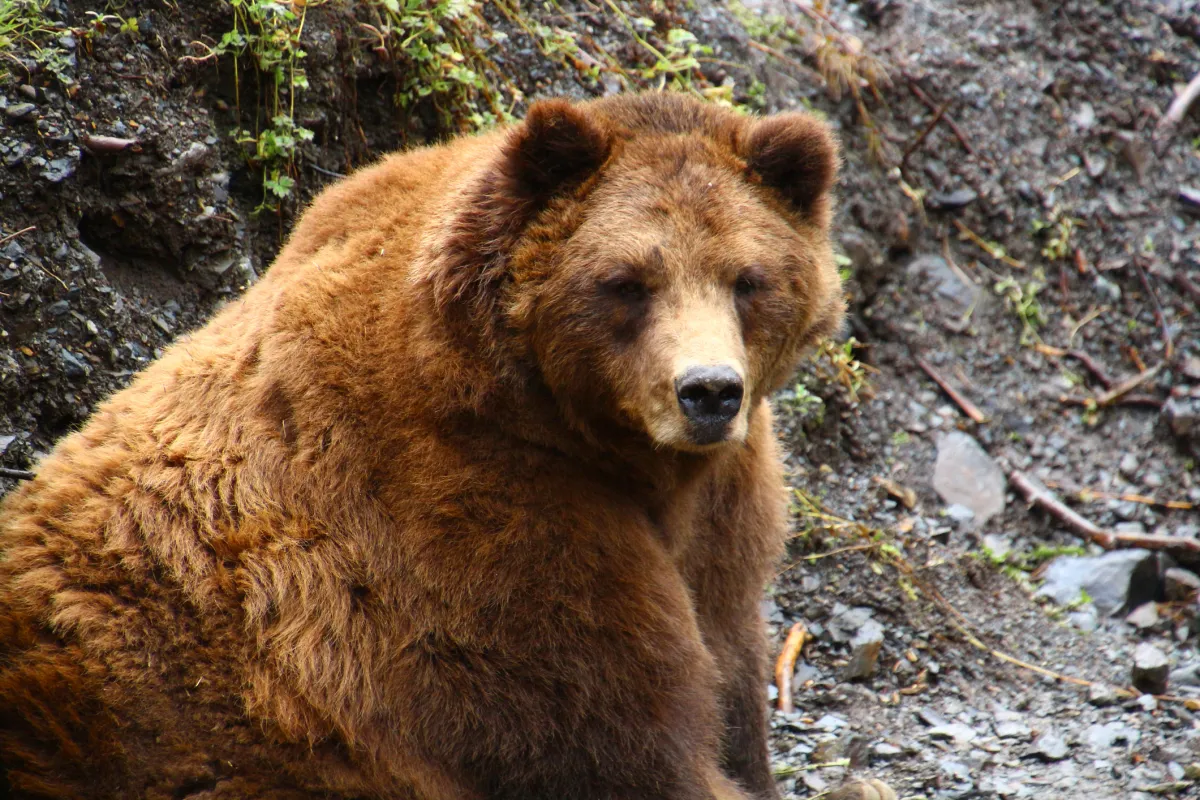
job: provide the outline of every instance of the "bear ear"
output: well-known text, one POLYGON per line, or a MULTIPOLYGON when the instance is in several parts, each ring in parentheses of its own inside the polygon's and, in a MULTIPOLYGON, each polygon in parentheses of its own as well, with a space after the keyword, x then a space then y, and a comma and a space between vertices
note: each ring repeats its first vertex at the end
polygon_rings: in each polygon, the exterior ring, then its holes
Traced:
POLYGON ((744 139, 741 156, 747 161, 749 170, 765 184, 778 191, 803 213, 814 211, 815 204, 832 188, 840 162, 838 143, 829 126, 811 115, 793 112, 772 116, 753 123, 748 136, 744 139))
POLYGON ((611 137, 584 112, 564 100, 539 101, 531 107, 524 122, 514 130, 505 146, 505 170, 517 193, 534 200, 544 200, 564 185, 582 180, 600 167, 608 156, 611 146, 611 137))

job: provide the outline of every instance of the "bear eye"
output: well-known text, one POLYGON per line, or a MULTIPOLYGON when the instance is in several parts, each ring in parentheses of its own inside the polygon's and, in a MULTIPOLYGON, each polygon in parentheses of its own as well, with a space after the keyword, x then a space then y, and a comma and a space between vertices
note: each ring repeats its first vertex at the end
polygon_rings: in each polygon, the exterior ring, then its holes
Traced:
POLYGON ((640 302, 646 300, 649 296, 649 288, 640 281, 632 279, 618 279, 607 284, 607 290, 626 302, 640 302))
POLYGON ((748 274, 743 274, 736 280, 734 288, 736 295, 740 298, 747 298, 761 289, 761 283, 755 276, 748 274))

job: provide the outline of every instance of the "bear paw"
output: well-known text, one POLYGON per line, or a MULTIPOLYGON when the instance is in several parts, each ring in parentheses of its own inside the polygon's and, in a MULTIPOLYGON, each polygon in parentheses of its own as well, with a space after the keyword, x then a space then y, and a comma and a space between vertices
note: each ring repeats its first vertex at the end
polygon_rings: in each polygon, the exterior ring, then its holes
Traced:
POLYGON ((826 796, 827 800, 897 800, 897 793, 882 781, 872 779, 865 781, 852 781, 836 788, 826 796))

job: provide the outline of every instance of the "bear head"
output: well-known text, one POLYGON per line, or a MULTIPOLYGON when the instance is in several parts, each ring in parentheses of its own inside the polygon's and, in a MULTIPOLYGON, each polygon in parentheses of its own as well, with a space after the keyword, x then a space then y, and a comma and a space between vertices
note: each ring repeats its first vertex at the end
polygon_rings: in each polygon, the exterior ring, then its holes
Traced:
POLYGON ((579 105, 557 100, 535 103, 524 122, 512 128, 466 194, 427 281, 440 320, 480 356, 520 364, 548 389, 565 420, 579 432, 615 426, 644 437, 656 448, 701 452, 744 440, 752 412, 790 377, 805 346, 840 327, 845 306, 830 244, 830 193, 840 161, 836 141, 826 124, 802 112, 755 119, 677 94, 626 95, 579 105))

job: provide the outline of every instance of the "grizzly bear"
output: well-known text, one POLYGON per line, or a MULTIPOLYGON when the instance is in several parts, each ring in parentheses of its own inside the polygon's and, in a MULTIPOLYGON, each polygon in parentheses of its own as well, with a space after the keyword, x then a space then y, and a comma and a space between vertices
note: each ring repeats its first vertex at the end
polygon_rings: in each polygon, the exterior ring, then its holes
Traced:
MULTIPOLYGON (((784 485, 766 396, 787 380, 805 346, 839 326, 844 306, 829 239, 831 189, 839 158, 827 125, 799 112, 757 119, 672 94, 646 94, 583 103, 538 102, 521 125, 387 158, 326 190, 310 207, 267 275, 202 329, 180 340, 42 462, 35 478, 6 498, 0 521, 0 764, 11 796, 57 798, 411 798, 415 800, 727 800, 777 797, 766 741, 766 652, 758 602, 785 535, 784 485)), ((895 796, 876 782, 854 789, 861 797, 895 796)))

